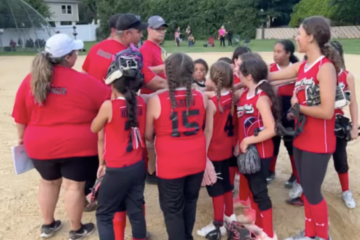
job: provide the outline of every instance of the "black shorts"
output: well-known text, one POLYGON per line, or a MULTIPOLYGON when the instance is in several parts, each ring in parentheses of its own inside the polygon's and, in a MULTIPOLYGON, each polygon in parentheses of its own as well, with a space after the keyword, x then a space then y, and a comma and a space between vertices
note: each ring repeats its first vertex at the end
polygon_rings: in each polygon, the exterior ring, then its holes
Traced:
POLYGON ((237 162, 237 157, 233 156, 229 159, 230 163, 229 161, 230 167, 238 167, 237 162))
POLYGON ((49 181, 56 180, 62 178, 62 177, 70 180, 79 182, 83 182, 87 181, 92 178, 94 173, 93 169, 98 165, 98 156, 89 156, 85 157, 72 157, 68 158, 54 159, 42 160, 32 159, 35 169, 39 172, 42 178, 49 181))
POLYGON ((230 175, 229 170, 231 159, 232 158, 221 161, 212 161, 213 164, 218 177, 217 181, 214 185, 206 187, 209 195, 211 197, 216 197, 233 190, 233 186, 230 181, 230 175), (219 177, 221 178, 223 179, 219 179, 219 177))

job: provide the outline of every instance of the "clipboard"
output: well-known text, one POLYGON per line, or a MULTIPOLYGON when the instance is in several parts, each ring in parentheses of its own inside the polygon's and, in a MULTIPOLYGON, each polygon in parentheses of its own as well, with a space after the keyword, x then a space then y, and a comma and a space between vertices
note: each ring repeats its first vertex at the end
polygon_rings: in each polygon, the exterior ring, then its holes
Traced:
POLYGON ((33 169, 34 167, 32 160, 29 158, 25 149, 24 145, 20 145, 11 148, 14 167, 14 168, 16 175, 18 175, 24 173, 33 169))

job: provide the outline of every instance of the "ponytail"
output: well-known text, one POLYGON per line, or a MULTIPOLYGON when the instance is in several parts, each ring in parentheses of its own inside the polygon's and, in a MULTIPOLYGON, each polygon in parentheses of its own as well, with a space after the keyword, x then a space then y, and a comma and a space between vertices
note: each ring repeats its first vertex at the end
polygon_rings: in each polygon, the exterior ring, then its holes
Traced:
POLYGON ((272 86, 269 84, 267 80, 261 80, 257 85, 257 86, 255 90, 255 94, 257 91, 257 89, 259 89, 265 92, 266 94, 270 99, 272 103, 272 107, 271 108, 274 119, 276 124, 281 123, 281 104, 278 99, 274 91, 272 86))
POLYGON ((53 65, 50 58, 48 53, 44 52, 37 54, 32 63, 31 78, 31 90, 33 95, 35 99, 35 102, 41 105, 45 103, 47 96, 51 89, 51 84, 53 76, 53 65))
POLYGON ((333 63, 336 69, 337 73, 339 73, 343 66, 342 61, 340 55, 337 50, 328 43, 326 43, 326 44, 321 47, 320 46, 321 53, 333 63))
POLYGON ((220 113, 224 112, 223 111, 221 104, 221 91, 223 86, 222 81, 223 83, 222 76, 221 78, 220 73, 217 78, 217 85, 216 89, 217 87, 216 91, 218 106, 220 113))
POLYGON ((135 91, 128 88, 126 88, 126 90, 124 94, 123 94, 125 98, 126 102, 127 113, 128 119, 128 124, 129 128, 135 128, 139 126, 138 122, 137 111, 137 95, 135 91))
POLYGON ((292 64, 293 63, 299 62, 298 56, 297 58, 292 52, 289 58, 289 60, 292 64))

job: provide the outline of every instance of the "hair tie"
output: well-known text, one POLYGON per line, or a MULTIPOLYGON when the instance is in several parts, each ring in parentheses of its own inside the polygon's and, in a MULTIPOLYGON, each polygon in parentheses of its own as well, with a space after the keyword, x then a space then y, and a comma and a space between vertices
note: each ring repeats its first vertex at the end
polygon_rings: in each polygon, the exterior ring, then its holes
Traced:
POLYGON ((269 82, 265 79, 263 80, 261 80, 260 83, 259 81, 255 87, 256 87, 256 88, 265 82, 269 82))

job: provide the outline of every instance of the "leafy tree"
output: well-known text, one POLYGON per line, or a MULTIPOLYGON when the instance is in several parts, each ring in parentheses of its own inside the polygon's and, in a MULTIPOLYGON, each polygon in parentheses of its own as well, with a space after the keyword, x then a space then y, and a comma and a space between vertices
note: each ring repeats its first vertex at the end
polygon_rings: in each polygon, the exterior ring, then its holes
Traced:
POLYGON ((334 21, 339 25, 356 25, 360 24, 360 1, 358 0, 329 0, 330 4, 336 6, 336 11, 333 12, 332 16, 334 21))
MULTIPOLYGON (((42 0, 25 0, 23 1, 27 3, 38 12, 45 18, 51 17, 51 13, 48 4, 47 4, 42 0)), ((15 0, 11 0, 13 1, 15 0)))
POLYGON ((331 4, 331 0, 302 0, 302 1, 295 5, 293 14, 291 16, 290 26, 294 27, 298 27, 304 19, 311 16, 318 15, 326 17, 331 19, 334 14, 337 10, 337 6, 331 4))

